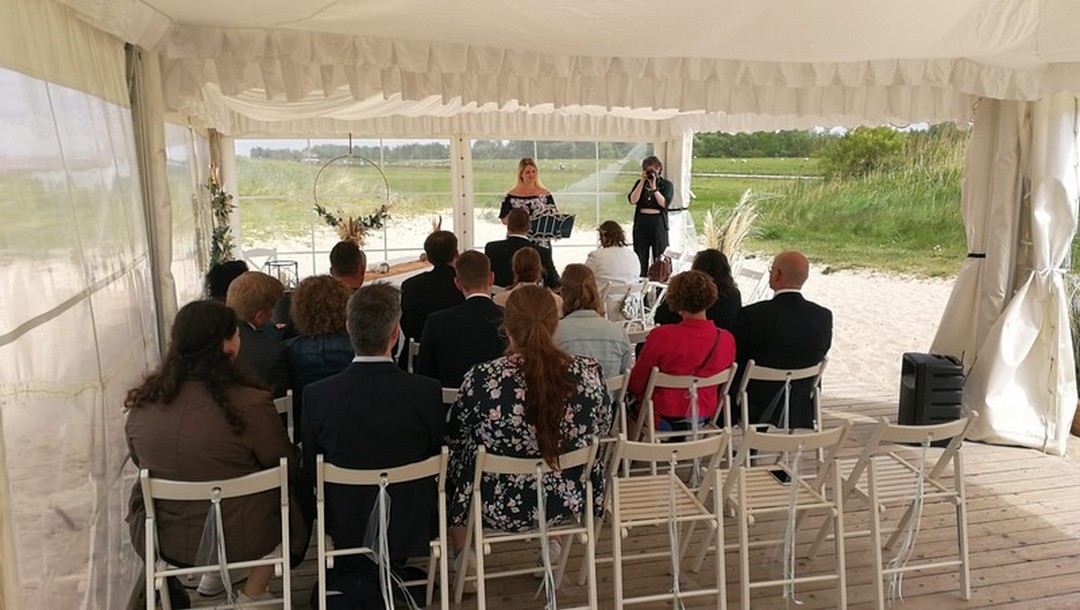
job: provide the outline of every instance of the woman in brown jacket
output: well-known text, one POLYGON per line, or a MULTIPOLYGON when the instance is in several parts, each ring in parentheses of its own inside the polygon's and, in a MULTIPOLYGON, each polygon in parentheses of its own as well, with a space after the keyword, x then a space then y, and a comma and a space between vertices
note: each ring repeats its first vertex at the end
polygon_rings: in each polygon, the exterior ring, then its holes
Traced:
MULTIPOLYGON (((160 367, 148 375, 140 386, 129 391, 125 404, 128 415, 125 434, 134 465, 164 479, 200 481, 233 478, 276 466, 282 457, 289 457, 290 480, 298 480, 298 457, 273 406, 271 396, 254 377, 237 368, 233 362, 240 345, 236 314, 222 303, 198 300, 183 307, 177 314, 172 330, 171 345, 160 367)), ((273 552, 280 542, 279 494, 276 490, 221 502, 228 561, 256 560, 273 552)), ((209 502, 157 501, 159 548, 163 558, 176 566, 196 565, 209 507, 209 502)), ((140 486, 136 481, 130 500, 128 520, 135 549, 141 556, 144 551, 145 508, 140 486)), ((241 593, 249 599, 264 595, 274 568, 263 566, 252 569, 241 593)), ((299 515, 299 503, 291 500, 291 542, 293 551, 305 549, 310 534, 299 515)))

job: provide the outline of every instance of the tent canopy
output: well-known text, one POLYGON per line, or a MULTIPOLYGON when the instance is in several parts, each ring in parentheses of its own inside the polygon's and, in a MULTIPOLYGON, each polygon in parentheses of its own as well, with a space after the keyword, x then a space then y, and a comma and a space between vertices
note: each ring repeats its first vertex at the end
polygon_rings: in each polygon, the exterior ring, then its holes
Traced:
POLYGON ((970 120, 975 97, 1035 101, 1057 92, 1080 90, 1080 45, 1073 26, 1080 21, 1080 4, 1066 0, 934 0, 795 3, 777 0, 678 1, 660 5, 639 0, 521 3, 485 0, 466 4, 420 0, 385 2, 250 0, 223 3, 209 0, 62 0, 94 26, 160 55, 167 107, 191 115, 229 135, 323 134, 353 131, 377 134, 521 134, 599 137, 669 135, 695 130, 742 130, 865 123, 970 120))

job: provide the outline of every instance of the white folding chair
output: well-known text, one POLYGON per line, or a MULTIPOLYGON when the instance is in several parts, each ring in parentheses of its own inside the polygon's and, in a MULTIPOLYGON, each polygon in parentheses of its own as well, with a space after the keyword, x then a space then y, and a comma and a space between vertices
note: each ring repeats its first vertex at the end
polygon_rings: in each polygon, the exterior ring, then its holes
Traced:
MULTIPOLYGON (((317 485, 316 490, 316 537, 318 548, 318 572, 319 610, 327 610, 327 570, 334 568, 334 557, 363 554, 370 556, 380 570, 384 601, 393 607, 392 582, 396 579, 391 574, 387 525, 392 515, 390 485, 437 477, 438 495, 438 537, 431 541, 426 594, 426 605, 430 606, 433 599, 437 563, 440 589, 440 606, 444 610, 450 606, 449 593, 446 500, 445 486, 448 451, 444 446, 440 454, 416 463, 391 468, 362 470, 343 468, 325 462, 322 453, 316 456, 317 485), (383 520, 378 529, 378 548, 362 547, 327 549, 326 512, 325 484, 376 487, 380 490, 376 506, 383 520)), ((420 584, 425 581, 399 581, 398 586, 405 587, 420 584)))
MULTIPOLYGON (((586 545, 585 560, 588 585, 588 604, 579 608, 598 608, 595 562, 595 536, 593 514, 593 491, 590 477, 599 444, 596 438, 588 446, 560 455, 558 461, 561 470, 582 467, 582 480, 586 501, 577 522, 550 527, 541 519, 537 529, 529 532, 511 533, 486 530, 483 526, 481 482, 484 474, 532 476, 536 486, 539 506, 544 506, 541 481, 543 475, 552 471, 545 461, 539 458, 515 458, 488 454, 483 446, 477 449, 475 475, 473 480, 471 505, 466 528, 466 539, 472 541, 463 548, 455 586, 455 600, 460 603, 467 580, 476 582, 478 610, 487 608, 485 580, 536 573, 536 566, 490 573, 485 569, 485 557, 491 553, 493 544, 539 539, 545 566, 545 579, 550 579, 545 587, 549 604, 554 604, 554 596, 560 585, 574 537, 581 539, 586 545), (552 565, 548 543, 553 535, 563 536, 564 543, 556 566, 552 565), (467 575, 470 557, 475 557, 475 576, 467 575)), ((497 502, 500 498, 487 498, 497 502)))
POLYGON ((414 373, 414 360, 419 355, 420 349, 420 342, 410 338, 408 341, 407 350, 408 348, 406 363, 408 373, 414 373))
POLYGON ((743 306, 745 306, 765 299, 769 291, 769 272, 749 268, 743 265, 737 271, 734 277, 736 285, 738 286, 742 295, 742 300, 743 306))
POLYGON ((737 364, 732 363, 728 368, 708 377, 692 375, 674 375, 661 372, 658 367, 653 367, 643 395, 643 403, 632 438, 656 442, 667 438, 690 436, 693 441, 703 434, 715 434, 724 429, 732 429, 728 389, 737 369, 737 364), (690 431, 660 432, 655 429, 653 394, 658 389, 685 389, 689 396, 689 409, 688 414, 691 426, 690 431), (718 392, 718 408, 704 425, 699 424, 698 398, 701 392, 718 392), (722 412, 724 419, 724 423, 722 428, 717 425, 717 421, 722 412))
MULTIPOLYGON (((827 357, 816 365, 798 369, 780 369, 761 366, 752 359, 748 361, 737 394, 737 401, 741 409, 741 426, 745 431, 751 424, 749 414, 749 399, 748 386, 753 381, 779 382, 784 384, 780 395, 775 399, 780 401, 777 406, 781 410, 780 429, 788 430, 791 383, 808 380, 813 411, 813 430, 821 432, 822 428, 821 397, 821 379, 828 361, 827 357)), ((762 429, 767 425, 758 421, 752 424, 762 429)), ((823 453, 818 451, 818 459, 822 459, 823 453)))
POLYGON ((448 406, 453 405, 458 399, 460 392, 459 388, 452 388, 442 387, 442 403, 448 406))
POLYGON ((843 532, 843 499, 840 490, 840 476, 835 456, 850 429, 847 421, 840 426, 827 431, 790 434, 760 432, 751 427, 746 432, 731 473, 724 483, 722 495, 738 521, 738 548, 740 556, 740 573, 741 607, 749 610, 752 589, 782 586, 786 597, 797 603, 795 585, 803 583, 836 581, 838 595, 836 607, 846 608, 846 577, 843 532), (798 527, 808 511, 824 511, 838 534, 835 538, 835 573, 800 576, 795 573, 795 540, 798 527), (751 582, 750 563, 750 549, 770 546, 783 543, 782 574, 780 578, 756 582, 751 582), (781 541, 761 535, 751 542, 749 528, 769 514, 785 517, 786 522, 785 535, 781 541), (760 451, 788 456, 777 464, 754 466, 750 463, 751 451, 760 451), (812 476, 802 464, 801 456, 804 452, 823 450, 826 455, 824 461, 808 464, 816 467, 812 476), (832 494, 825 491, 831 480, 832 494))
MULTIPOLYGON (((902 574, 910 571, 958 566, 961 595, 964 600, 970 599, 970 570, 968 553, 966 500, 960 447, 979 415, 975 411, 967 416, 948 423, 922 426, 894 425, 882 418, 857 459, 839 461, 839 466, 843 479, 844 500, 857 499, 869 512, 870 528, 868 532, 847 532, 848 536, 867 534, 871 535, 875 572, 874 592, 877 608, 883 609, 888 605, 882 579, 889 579, 891 598, 898 598, 902 574), (925 561, 912 565, 907 562, 913 554, 924 506, 939 502, 951 504, 955 507, 957 534, 957 559, 925 561), (887 542, 882 546, 882 518, 890 507, 907 507, 887 542), (901 548, 886 566, 881 549, 889 549, 902 540, 901 548), (935 461, 930 463, 931 443, 948 442, 935 461), (896 444, 920 444, 921 449, 902 451, 896 444)), ((825 521, 808 553, 813 556, 820 544, 826 539, 830 523, 825 521)))
POLYGON ((279 415, 284 415, 286 419, 285 425, 288 437, 295 444, 297 441, 294 436, 293 405, 293 392, 290 388, 284 396, 273 399, 274 405, 276 410, 279 415))
MULTIPOLYGON (((633 442, 620 435, 611 472, 618 470, 618 464, 634 461, 665 463, 669 468, 667 474, 628 475, 613 477, 609 486, 614 592, 615 609, 620 609, 629 604, 650 603, 670 600, 680 607, 683 600, 714 595, 716 608, 726 608, 725 562, 723 536, 723 505, 721 496, 715 492, 712 508, 706 506, 711 491, 720 489, 723 484, 719 465, 730 441, 730 430, 725 430, 719 435, 701 440, 660 444, 633 442), (682 559, 694 538, 693 533, 698 523, 704 523, 711 532, 718 533, 720 542, 716 549, 715 586, 683 590, 681 569, 682 559), (661 557, 669 558, 672 577, 670 589, 659 593, 629 597, 624 592, 623 564, 629 561, 654 560, 661 557), (666 550, 624 555, 623 538, 627 537, 633 528, 659 526, 668 528, 669 546, 666 550), (676 474, 678 462, 696 462, 708 459, 702 485, 694 492, 676 474)), ((700 571, 700 559, 692 568, 693 572, 700 571)), ((699 552, 703 560, 708 549, 699 552)))
POLYGON ((253 270, 264 270, 269 262, 277 259, 277 252, 276 248, 255 248, 242 251, 243 258, 253 270))
POLYGON ((607 313, 607 318, 612 321, 624 324, 628 330, 635 325, 643 329, 647 328, 645 299, 648 280, 643 279, 637 282, 629 283, 607 283, 601 289, 601 301, 604 305, 607 313), (627 307, 629 316, 624 311, 623 303, 628 300, 632 305, 627 307))
POLYGON ((291 608, 291 577, 289 567, 290 558, 288 468, 286 458, 281 458, 278 466, 237 478, 211 481, 179 481, 154 478, 147 469, 140 470, 139 477, 146 510, 145 533, 145 593, 147 610, 155 610, 156 591, 160 593, 161 606, 165 610, 172 610, 166 579, 173 576, 180 577, 217 572, 222 574, 224 583, 231 582, 225 576, 229 570, 249 570, 254 567, 270 565, 274 567, 275 575, 282 578, 282 598, 257 602, 257 606, 283 604, 285 608, 291 608), (215 552, 219 560, 218 564, 181 568, 170 566, 160 557, 155 500, 161 500, 209 503, 211 512, 219 510, 221 500, 252 495, 275 489, 279 491, 281 547, 279 556, 243 561, 228 561, 224 555, 226 532, 217 532, 218 546, 215 552))

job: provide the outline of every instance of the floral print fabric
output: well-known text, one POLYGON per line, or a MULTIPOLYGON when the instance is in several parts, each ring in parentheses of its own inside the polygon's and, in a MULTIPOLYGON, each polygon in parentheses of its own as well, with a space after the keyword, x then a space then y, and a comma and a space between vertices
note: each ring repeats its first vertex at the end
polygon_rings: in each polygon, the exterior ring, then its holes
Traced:
MULTIPOLYGON (((482 445, 490 454, 514 457, 540 457, 534 426, 525 421, 525 381, 518 357, 508 356, 474 366, 465 376, 457 402, 453 405, 448 416, 447 439, 450 450, 448 473, 449 513, 451 525, 464 526, 467 521, 475 470, 477 448, 482 445)), ((609 432, 612 421, 612 409, 599 364, 590 358, 574 356, 567 373, 577 384, 576 394, 568 402, 560 425, 561 449, 563 453, 587 446, 593 436, 602 437, 609 432)), ((537 496, 532 475, 485 475, 481 483, 484 526, 510 532, 537 529, 537 496)), ((555 525, 585 509, 584 487, 580 467, 560 472, 551 472, 543 476, 548 524, 555 525)), ((595 514, 602 515, 604 488, 603 464, 597 459, 591 473, 595 514)))

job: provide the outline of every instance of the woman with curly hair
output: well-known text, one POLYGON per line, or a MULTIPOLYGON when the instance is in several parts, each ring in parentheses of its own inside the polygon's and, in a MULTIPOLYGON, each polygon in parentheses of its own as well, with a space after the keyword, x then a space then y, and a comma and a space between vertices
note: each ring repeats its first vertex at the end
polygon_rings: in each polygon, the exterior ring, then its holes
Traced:
MULTIPOLYGON (((741 308, 741 294, 735 283, 728 258, 718 249, 706 249, 698 252, 694 259, 691 269, 703 272, 712 279, 717 288, 718 295, 716 301, 705 312, 706 318, 714 323, 718 328, 731 329, 741 308)), ((656 324, 675 324, 681 321, 680 316, 665 301, 658 306, 654 317, 656 324)))
MULTIPOLYGON (((175 480, 199 481, 234 478, 276 466, 282 457, 289 458, 290 480, 298 482, 299 458, 288 438, 265 386, 233 363, 241 343, 235 312, 220 302, 207 300, 189 303, 178 311, 171 333, 171 343, 160 367, 147 375, 141 385, 129 391, 124 404, 127 413, 126 438, 133 464, 157 477, 175 480)), ((255 560, 271 554, 280 543, 279 493, 272 491, 222 502, 226 556, 229 561, 255 560)), ((207 519, 209 502, 157 501, 159 552, 166 561, 179 566, 196 565, 207 519)), ((145 503, 137 480, 130 498, 128 519, 134 548, 141 556, 144 552, 145 503)), ((241 592, 241 600, 263 596, 274 570, 270 565, 253 568, 241 592)), ((291 502, 291 549, 301 557, 310 537, 297 503, 291 502)), ((217 591, 203 591, 209 581, 205 577, 199 590, 213 595, 217 591)))
MULTIPOLYGON (((712 278, 700 271, 693 270, 672 276, 668 286, 667 300, 670 306, 682 319, 679 323, 655 327, 649 334, 641 352, 632 369, 628 389, 639 405, 643 404, 645 390, 653 367, 664 373, 676 375, 712 376, 727 368, 734 362, 736 345, 733 336, 729 331, 717 327, 706 318, 706 310, 717 300, 717 288, 712 278)), ((660 388, 653 392, 654 418, 653 424, 658 431, 686 430, 691 429, 689 393, 682 389, 660 388)), ((699 423, 708 420, 718 408, 718 394, 714 387, 699 391, 697 399, 699 423)))
POLYGON ((293 392, 293 414, 294 438, 303 438, 301 429, 304 388, 311 383, 341 372, 351 363, 354 353, 346 329, 346 308, 352 292, 347 286, 330 275, 319 275, 306 278, 299 284, 292 297, 290 313, 299 336, 286 342, 286 348, 290 373, 290 386, 293 392))

